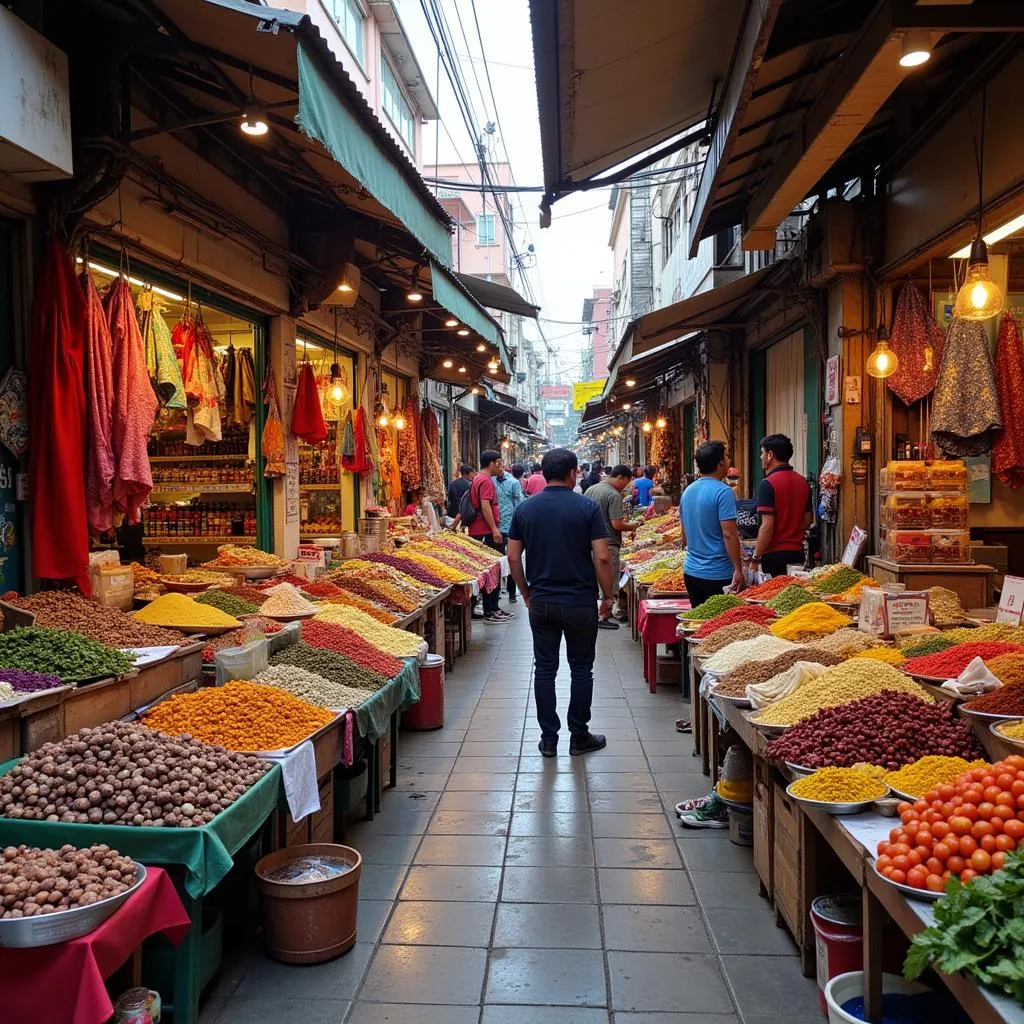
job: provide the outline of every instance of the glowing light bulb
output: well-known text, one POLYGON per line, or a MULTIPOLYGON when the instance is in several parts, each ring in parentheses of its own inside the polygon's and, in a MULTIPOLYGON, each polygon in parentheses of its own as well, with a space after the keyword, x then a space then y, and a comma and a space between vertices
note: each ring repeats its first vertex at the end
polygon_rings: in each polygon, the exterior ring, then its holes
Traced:
POLYGON ((881 338, 867 360, 866 371, 871 377, 884 378, 891 376, 898 368, 899 362, 895 353, 889 348, 887 342, 881 338))
POLYGON ((453 360, 449 358, 443 359, 442 366, 446 369, 451 369, 454 365, 453 360))
POLYGON ((406 421, 403 415, 399 413, 394 420, 394 425, 396 429, 400 431, 405 429, 406 425, 406 421))
POLYGON ((653 426, 650 421, 643 421, 642 428, 643 432, 648 433, 652 432, 653 426))

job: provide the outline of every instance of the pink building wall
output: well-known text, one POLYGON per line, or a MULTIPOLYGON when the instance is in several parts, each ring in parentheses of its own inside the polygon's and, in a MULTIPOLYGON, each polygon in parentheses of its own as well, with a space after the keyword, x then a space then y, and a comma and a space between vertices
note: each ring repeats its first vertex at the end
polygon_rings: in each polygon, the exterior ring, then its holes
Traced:
POLYGON ((592 320, 593 360, 595 379, 606 376, 609 358, 609 321, 611 306, 610 302, 611 288, 593 288, 592 320))

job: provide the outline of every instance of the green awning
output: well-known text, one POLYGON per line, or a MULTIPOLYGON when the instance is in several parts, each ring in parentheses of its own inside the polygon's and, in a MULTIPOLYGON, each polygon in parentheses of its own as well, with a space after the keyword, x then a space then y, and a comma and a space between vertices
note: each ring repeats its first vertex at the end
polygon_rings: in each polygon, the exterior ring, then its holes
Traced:
POLYGON ((431 262, 432 293, 435 300, 443 307, 487 341, 498 346, 502 353, 503 361, 507 359, 498 325, 474 300, 456 278, 436 263, 431 262))
POLYGON ((360 182, 369 193, 401 221, 406 228, 436 260, 447 266, 452 262, 451 236, 448 229, 414 192, 392 158, 346 105, 339 100, 337 92, 324 75, 314 54, 300 37, 297 44, 298 94, 298 123, 306 134, 322 144, 335 160, 360 182))

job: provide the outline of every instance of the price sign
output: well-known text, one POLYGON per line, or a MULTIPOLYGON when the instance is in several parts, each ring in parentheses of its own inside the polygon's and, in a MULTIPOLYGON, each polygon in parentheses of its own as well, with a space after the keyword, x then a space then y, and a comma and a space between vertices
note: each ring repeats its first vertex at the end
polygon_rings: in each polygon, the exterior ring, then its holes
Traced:
POLYGON ((905 628, 927 625, 929 621, 929 598, 927 593, 907 593, 894 595, 886 594, 884 608, 886 635, 892 635, 905 628))
POLYGON ((1024 578, 1013 576, 1005 576, 995 621, 1020 625, 1024 619, 1024 578))

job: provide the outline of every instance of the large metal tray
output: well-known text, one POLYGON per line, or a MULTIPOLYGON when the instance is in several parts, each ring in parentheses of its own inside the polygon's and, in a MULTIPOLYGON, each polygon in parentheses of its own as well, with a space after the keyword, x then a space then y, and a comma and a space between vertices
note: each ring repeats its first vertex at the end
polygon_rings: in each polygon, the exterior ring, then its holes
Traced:
POLYGON ((145 865, 137 864, 136 882, 123 893, 97 902, 91 905, 52 914, 16 919, 0 919, 0 948, 33 948, 64 942, 86 935, 104 922, 140 888, 146 877, 145 865))
POLYGON ((809 799, 792 792, 792 788, 799 780, 795 780, 786 787, 787 795, 802 805, 810 808, 820 810, 833 815, 846 815, 860 813, 878 800, 886 797, 889 791, 887 786, 885 792, 877 797, 862 801, 848 802, 829 802, 809 799))
POLYGON ((927 889, 923 890, 905 884, 894 882, 883 875, 878 870, 874 863, 872 863, 872 869, 879 878, 888 885, 898 890, 908 898, 923 901, 934 902, 941 898, 945 894, 944 891, 936 892, 927 889))

